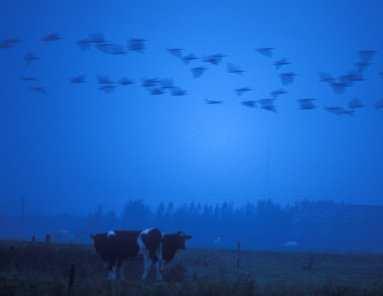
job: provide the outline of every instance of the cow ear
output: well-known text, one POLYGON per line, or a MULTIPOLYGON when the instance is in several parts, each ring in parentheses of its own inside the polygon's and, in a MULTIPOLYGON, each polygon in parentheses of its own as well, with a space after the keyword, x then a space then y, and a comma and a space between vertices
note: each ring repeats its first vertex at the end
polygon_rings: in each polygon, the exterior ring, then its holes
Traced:
POLYGON ((183 236, 185 240, 189 240, 193 237, 190 235, 185 235, 183 236))
POLYGON ((96 238, 95 237, 95 235, 91 234, 90 237, 92 239, 96 238))

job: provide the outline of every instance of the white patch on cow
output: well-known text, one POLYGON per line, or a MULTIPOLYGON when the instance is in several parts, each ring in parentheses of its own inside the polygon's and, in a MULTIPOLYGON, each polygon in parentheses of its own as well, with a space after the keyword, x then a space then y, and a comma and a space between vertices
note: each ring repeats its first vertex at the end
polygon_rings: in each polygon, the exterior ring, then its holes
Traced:
POLYGON ((142 233, 138 236, 137 241, 137 242, 139 249, 139 254, 145 255, 144 254, 145 249, 146 251, 146 247, 143 241, 142 237, 142 233))
POLYGON ((152 227, 150 228, 148 228, 142 231, 140 235, 143 234, 147 234, 154 229, 156 228, 152 227))
POLYGON ((139 247, 139 253, 143 255, 144 265, 144 271, 142 277, 142 278, 144 281, 147 277, 149 273, 151 265, 151 261, 149 257, 149 252, 146 247, 143 240, 143 235, 147 235, 150 230, 151 229, 144 229, 139 235, 137 239, 137 243, 139 247))
MULTIPOLYGON (((153 261, 150 257, 149 251, 145 245, 144 241, 143 240, 143 235, 145 235, 150 234, 148 233, 154 229, 155 228, 149 228, 144 230, 143 230, 139 235, 137 239, 137 243, 139 247, 139 253, 143 255, 144 265, 144 272, 142 276, 142 280, 146 280, 149 274, 154 262, 153 261)), ((156 250, 156 255, 158 259, 156 263, 156 279, 158 280, 162 280, 162 273, 161 275, 162 267, 162 243, 160 243, 160 247, 156 250)))
POLYGON ((113 230, 111 230, 107 232, 107 237, 111 237, 116 235, 115 231, 113 230))

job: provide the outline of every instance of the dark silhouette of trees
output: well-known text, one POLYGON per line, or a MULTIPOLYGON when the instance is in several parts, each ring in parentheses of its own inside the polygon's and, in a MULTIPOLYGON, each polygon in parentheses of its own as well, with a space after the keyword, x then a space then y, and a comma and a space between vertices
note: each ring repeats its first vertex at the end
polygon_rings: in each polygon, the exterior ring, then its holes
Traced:
POLYGON ((182 230, 192 234, 194 238, 189 242, 192 247, 234 248, 239 241, 243 249, 279 249, 326 250, 383 251, 383 236, 381 235, 383 210, 383 206, 373 206, 353 205, 328 201, 302 201, 283 206, 270 200, 260 200, 255 203, 247 203, 240 206, 227 202, 216 204, 186 203, 178 205, 162 202, 155 207, 150 207, 142 200, 129 200, 120 212, 106 211, 99 205, 96 210, 85 216, 64 215, 50 216, 25 216, 26 227, 22 227, 20 217, 7 216, 3 213, 0 219, 1 223, 6 226, 0 238, 22 238, 30 240, 33 234, 42 239, 46 233, 51 233, 53 242, 57 240, 79 242, 90 242, 90 234, 115 229, 142 229, 155 226, 166 232, 182 230))

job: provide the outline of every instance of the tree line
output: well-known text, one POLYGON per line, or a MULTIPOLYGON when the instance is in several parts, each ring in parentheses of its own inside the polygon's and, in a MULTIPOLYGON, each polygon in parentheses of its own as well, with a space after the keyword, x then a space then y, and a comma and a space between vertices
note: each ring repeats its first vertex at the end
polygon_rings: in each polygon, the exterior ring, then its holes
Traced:
POLYGON ((213 205, 191 202, 176 206, 173 202, 160 203, 155 207, 150 207, 142 200, 128 200, 120 213, 104 210, 101 205, 87 215, 75 215, 67 214, 51 216, 37 215, 30 215, 23 218, 15 216, 6 216, 0 217, 0 224, 3 224, 1 238, 20 238, 27 239, 32 236, 41 237, 47 233, 52 235, 53 240, 64 242, 90 242, 90 234, 107 231, 113 229, 142 229, 154 226, 159 228, 164 232, 184 231, 194 236, 189 245, 196 247, 221 248, 234 248, 239 241, 243 249, 285 249, 355 251, 383 251, 383 236, 381 235, 383 211, 383 206, 354 205, 329 201, 301 201, 286 205, 282 205, 270 200, 263 200, 238 206, 233 203, 225 202, 213 205))

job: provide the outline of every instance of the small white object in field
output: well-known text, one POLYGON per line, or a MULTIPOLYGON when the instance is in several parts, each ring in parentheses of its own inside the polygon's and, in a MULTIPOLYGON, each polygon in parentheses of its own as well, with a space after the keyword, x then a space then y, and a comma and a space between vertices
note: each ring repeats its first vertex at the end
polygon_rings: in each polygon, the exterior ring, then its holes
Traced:
POLYGON ((288 241, 284 243, 283 246, 286 247, 290 248, 294 247, 298 247, 299 245, 299 243, 295 241, 288 241))

